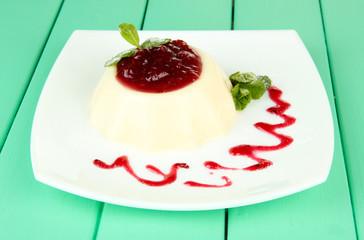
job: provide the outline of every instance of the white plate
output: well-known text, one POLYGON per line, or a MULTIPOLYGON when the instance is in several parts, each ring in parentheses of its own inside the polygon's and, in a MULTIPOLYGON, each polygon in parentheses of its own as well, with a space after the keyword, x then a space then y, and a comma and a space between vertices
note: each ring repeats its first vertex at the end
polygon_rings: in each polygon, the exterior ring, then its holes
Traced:
POLYGON ((239 116, 229 133, 225 136, 207 143, 197 150, 186 152, 176 152, 172 151, 149 154, 132 147, 106 141, 100 132, 89 124, 88 117, 90 109, 89 101, 96 86, 104 71, 103 63, 122 50, 130 48, 117 31, 75 31, 72 35, 59 56, 46 82, 38 104, 33 124, 31 144, 32 165, 36 179, 46 184, 74 194, 97 200, 120 205, 152 209, 169 210, 202 210, 235 207, 269 200, 288 195, 311 187, 325 181, 330 169, 333 153, 333 127, 330 108, 324 88, 317 70, 309 54, 296 32, 289 31, 143 31, 139 32, 142 41, 149 37, 169 37, 173 39, 181 39, 208 52, 225 71, 229 75, 237 71, 245 72, 249 71, 270 76, 274 85, 283 91, 283 99, 291 104, 291 108, 285 113, 298 119, 294 125, 277 131, 293 137, 294 142, 286 148, 266 153, 262 152, 258 156, 271 160, 273 165, 261 171, 210 171, 203 166, 204 161, 215 161, 225 166, 240 167, 255 163, 245 157, 231 156, 228 151, 230 147, 241 144, 277 145, 277 139, 256 129, 253 124, 260 121, 274 123, 280 123, 281 119, 266 112, 267 108, 274 105, 266 93, 261 99, 250 104, 239 116), (122 168, 107 170, 96 167, 92 161, 97 158, 110 164, 118 157, 126 154, 138 175, 153 180, 160 180, 160 176, 147 170, 145 166, 150 163, 166 173, 173 163, 184 162, 190 165, 190 169, 180 169, 176 182, 162 187, 151 187, 138 182, 122 168), (230 187, 220 188, 210 188, 190 187, 183 184, 187 180, 212 184, 223 184, 221 176, 227 176, 233 183, 230 187))

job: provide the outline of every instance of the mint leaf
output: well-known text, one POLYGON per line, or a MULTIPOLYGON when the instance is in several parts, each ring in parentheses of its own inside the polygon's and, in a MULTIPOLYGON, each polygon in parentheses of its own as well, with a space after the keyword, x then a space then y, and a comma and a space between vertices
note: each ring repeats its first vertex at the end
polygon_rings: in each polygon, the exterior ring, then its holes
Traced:
POLYGON ((268 76, 262 75, 264 76, 260 75, 258 77, 257 75, 257 80, 260 81, 264 82, 265 88, 268 89, 270 88, 271 84, 271 80, 268 76))
POLYGON ((262 75, 257 76, 253 73, 249 72, 245 73, 235 72, 237 73, 231 74, 229 78, 233 86, 231 93, 232 95, 236 110, 241 111, 249 104, 252 99, 258 99, 262 97, 267 89, 269 89, 271 85, 271 81, 269 77, 262 75))
POLYGON ((135 48, 127 50, 126 50, 120 53, 106 62, 104 66, 107 67, 117 63, 123 58, 132 56, 139 50, 135 48))
POLYGON ((232 74, 229 78, 233 85, 239 85, 240 87, 241 88, 249 90, 253 99, 259 99, 265 92, 266 91, 265 84, 263 81, 258 81, 257 76, 253 73, 249 72, 245 73, 235 72, 237 73, 232 74))
POLYGON ((124 39, 134 46, 135 46, 138 48, 140 48, 139 41, 139 37, 137 31, 137 30, 133 24, 130 24, 124 23, 119 25, 119 29, 120 33, 124 39))
POLYGON ((256 75, 255 74, 250 72, 244 73, 237 72, 229 76, 230 81, 234 84, 232 85, 234 85, 238 83, 249 83, 256 79, 256 75))
POLYGON ((264 82, 260 81, 259 81, 256 79, 249 83, 239 83, 240 88, 243 88, 249 90, 251 94, 253 99, 257 99, 261 98, 264 94, 266 90, 264 82))
POLYGON ((172 40, 168 38, 163 39, 155 38, 150 38, 148 39, 141 44, 141 48, 143 49, 147 48, 161 45, 169 43, 172 40))
POLYGON ((121 60, 122 58, 129 57, 133 56, 138 50, 156 46, 165 44, 171 41, 172 40, 167 38, 163 39, 155 38, 150 38, 145 41, 144 41, 142 45, 139 44, 139 36, 137 30, 133 24, 124 23, 119 25, 119 31, 122 37, 128 42, 137 48, 130 49, 122 52, 117 55, 106 62, 104 66, 107 67, 115 64, 121 60))
POLYGON ((236 111, 242 111, 250 102, 252 98, 252 96, 249 90, 240 88, 240 85, 238 84, 234 86, 231 93, 233 98, 234 103, 236 111))

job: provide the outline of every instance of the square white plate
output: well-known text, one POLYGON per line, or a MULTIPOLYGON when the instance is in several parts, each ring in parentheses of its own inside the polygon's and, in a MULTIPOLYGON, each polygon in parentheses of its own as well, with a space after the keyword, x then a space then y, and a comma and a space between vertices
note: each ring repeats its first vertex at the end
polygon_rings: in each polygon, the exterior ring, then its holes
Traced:
POLYGON ((206 161, 215 161, 222 165, 233 167, 249 166, 256 163, 243 156, 233 156, 229 154, 229 148, 241 144, 266 145, 274 145, 278 143, 276 138, 255 128, 253 123, 260 122, 279 123, 283 120, 266 112, 267 108, 275 105, 266 93, 260 100, 252 102, 240 115, 227 135, 209 142, 196 150, 185 152, 170 151, 150 154, 132 147, 105 140, 102 134, 89 123, 90 99, 95 88, 104 71, 104 62, 121 51, 131 47, 120 35, 117 31, 75 31, 70 38, 59 56, 50 73, 40 97, 33 123, 31 146, 32 162, 35 178, 41 182, 68 192, 100 201, 127 206, 163 210, 202 210, 235 207, 269 200, 288 195, 311 187, 325 181, 329 173, 333 154, 334 143, 332 117, 326 93, 317 70, 308 52, 295 31, 284 31, 139 31, 141 42, 150 37, 168 37, 174 39, 182 39, 191 45, 201 48, 210 54, 228 75, 238 71, 270 76, 274 85, 283 91, 282 99, 292 104, 285 114, 296 117, 296 124, 277 131, 290 136, 295 140, 292 144, 281 150, 260 153, 259 156, 272 161, 273 165, 263 170, 256 171, 208 170, 202 165, 206 161), (127 155, 136 173, 144 178, 157 181, 161 179, 160 175, 148 171, 145 166, 151 164, 167 173, 173 163, 182 162, 189 164, 190 169, 179 169, 177 180, 171 184, 161 187, 152 187, 140 183, 122 168, 107 170, 96 167, 93 163, 94 158, 110 164, 121 155, 127 155), (220 185, 224 183, 221 176, 227 176, 233 183, 230 187, 216 188, 190 187, 182 183, 189 181, 220 185))

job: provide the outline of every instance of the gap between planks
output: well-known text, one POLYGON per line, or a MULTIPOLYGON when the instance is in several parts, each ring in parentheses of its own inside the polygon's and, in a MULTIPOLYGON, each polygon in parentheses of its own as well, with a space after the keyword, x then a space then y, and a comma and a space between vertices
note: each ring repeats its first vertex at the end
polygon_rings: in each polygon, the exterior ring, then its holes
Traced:
MULTIPOLYGON (((335 83, 333 80, 332 67, 330 55, 328 47, 325 24, 323 13, 322 0, 319 0, 319 5, 321 20, 324 35, 325 45, 328 63, 329 71, 330 78, 332 86, 332 90, 336 112, 336 118, 337 116, 339 134, 340 138, 340 142, 343 143, 343 140, 341 132, 342 126, 341 128, 340 116, 338 112, 338 108, 336 99, 335 95, 336 91, 335 90, 335 83)), ((353 200, 351 188, 350 183, 350 177, 348 173, 348 167, 346 161, 345 147, 342 143, 342 147, 344 162, 346 176, 349 192, 351 207, 355 230, 356 237, 358 240, 358 233, 356 219, 354 210, 353 205, 353 200)))
POLYGON ((40 59, 43 54, 44 50, 52 32, 61 10, 64 2, 64 0, 62 0, 54 19, 46 38, 41 49, 40 53, 37 58, 34 67, 31 72, 30 77, 24 90, 21 96, 20 100, 12 117, 10 124, 5 133, 4 139, 0 143, 0 155, 4 147, 15 119, 20 109, 20 107, 24 99, 26 93, 29 87, 30 83, 39 64, 40 59))

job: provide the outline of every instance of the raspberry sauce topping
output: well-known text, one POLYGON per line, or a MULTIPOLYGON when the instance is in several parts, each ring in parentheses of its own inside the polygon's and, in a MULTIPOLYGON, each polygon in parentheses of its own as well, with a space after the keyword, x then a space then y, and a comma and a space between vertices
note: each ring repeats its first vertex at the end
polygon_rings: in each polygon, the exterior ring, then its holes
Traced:
POLYGON ((117 65, 117 78, 120 83, 132 89, 143 92, 156 93, 162 93, 180 89, 190 84, 198 79, 200 75, 202 67, 201 60, 197 53, 193 50, 182 40, 175 40, 166 44, 145 49, 139 50, 134 56, 123 58, 117 65))

